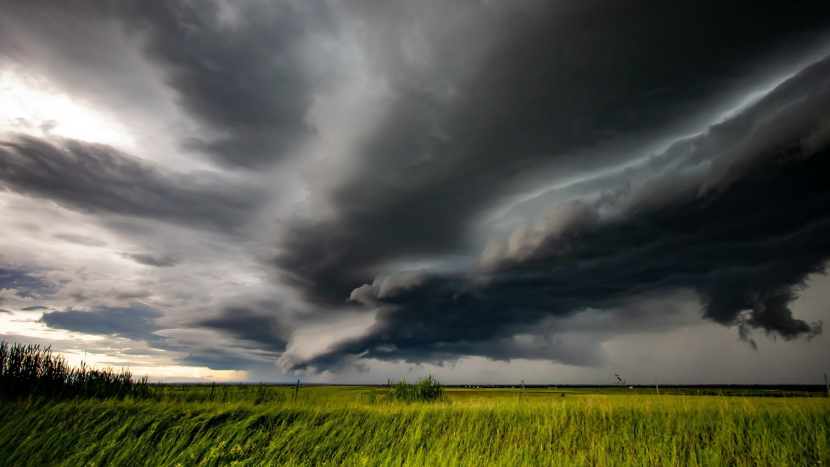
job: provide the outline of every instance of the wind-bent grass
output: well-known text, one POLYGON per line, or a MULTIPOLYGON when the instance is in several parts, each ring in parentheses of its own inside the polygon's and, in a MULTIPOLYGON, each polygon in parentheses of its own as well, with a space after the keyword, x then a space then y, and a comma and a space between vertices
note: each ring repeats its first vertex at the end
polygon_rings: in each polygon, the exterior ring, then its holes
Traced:
POLYGON ((145 397, 149 395, 149 385, 146 377, 134 380, 130 371, 123 369, 117 373, 110 367, 103 369, 89 367, 83 363, 78 367, 70 367, 62 356, 53 355, 50 347, 42 348, 36 345, 9 344, 3 340, 0 344, 0 398, 40 397, 54 399, 69 398, 102 398, 145 397))
POLYGON ((430 377, 409 385, 405 380, 388 388, 355 387, 294 387, 261 385, 161 386, 132 380, 130 372, 71 367, 45 347, 0 344, 0 465, 89 466, 93 465, 198 466, 240 465, 333 466, 435 466, 634 465, 751 466, 830 465, 830 400, 805 391, 774 392, 774 398, 766 397, 766 390, 745 392, 756 397, 724 396, 682 395, 714 393, 703 389, 672 389, 659 398, 646 394, 649 389, 555 388, 529 390, 522 398, 515 389, 444 388, 430 377))
POLYGON ((436 402, 442 400, 444 396, 444 388, 438 380, 429 375, 428 377, 420 378, 416 383, 409 383, 405 380, 398 381, 391 386, 388 398, 392 401, 397 401, 410 403, 415 402, 436 402))
POLYGON ((218 465, 356 466, 373 465, 435 466, 630 465, 755 466, 829 465, 830 459, 830 400, 819 398, 779 399, 675 396, 668 397, 587 395, 580 397, 539 398, 525 404, 507 399, 482 401, 448 398, 445 403, 364 403, 357 399, 288 400, 273 404, 118 400, 61 402, 16 401, 0 406, 0 455, 6 465, 54 465, 58 466, 115 465, 175 466, 218 465))

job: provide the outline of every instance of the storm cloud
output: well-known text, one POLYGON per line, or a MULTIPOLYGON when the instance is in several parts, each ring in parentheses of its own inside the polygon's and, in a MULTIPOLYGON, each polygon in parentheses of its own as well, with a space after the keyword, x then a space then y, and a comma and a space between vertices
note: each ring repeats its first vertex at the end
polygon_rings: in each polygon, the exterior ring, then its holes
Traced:
POLYGON ((202 327, 219 331, 237 338, 254 343, 260 347, 271 351, 282 352, 285 348, 286 330, 282 328, 278 319, 272 314, 257 313, 249 308, 226 308, 219 316, 196 321, 196 325, 202 327))
MULTIPOLYGON (((470 253, 469 238, 476 219, 500 198, 518 195, 539 172, 549 175, 551 183, 624 161, 626 155, 649 139, 659 139, 702 114, 712 101, 741 87, 756 88, 777 71, 778 60, 796 62, 805 56, 783 54, 789 49, 806 49, 821 39, 828 13, 816 14, 814 2, 782 7, 770 3, 754 9, 699 1, 684 7, 658 7, 642 2, 576 4, 520 2, 514 8, 505 5, 448 12, 451 18, 472 14, 461 31, 451 19, 434 32, 428 16, 397 17, 398 5, 368 12, 367 29, 383 28, 369 37, 381 57, 395 57, 377 64, 382 81, 392 87, 383 118, 355 147, 340 150, 354 152, 352 175, 315 196, 335 215, 296 219, 284 235, 275 262, 288 280, 305 290, 307 300, 328 304, 340 303, 353 288, 371 280, 371 270, 390 262, 470 253), (471 38, 485 37, 479 27, 498 33, 490 49, 479 51, 471 38), (418 44, 424 49, 421 55, 405 52, 418 44), (401 21, 401 27, 385 27, 387 21, 401 21), (456 45, 448 50, 441 39, 456 45), (727 41, 730 47, 714 46, 727 41)), ((338 178, 323 168, 321 176, 338 178)))
MULTIPOLYGON (((366 336, 346 343, 310 363, 317 366, 346 353, 417 363, 440 361, 450 355, 480 355, 492 358, 528 358, 521 352, 511 353, 495 342, 529 331, 546 316, 568 316, 586 309, 618 309, 626 299, 655 291, 689 288, 698 292, 706 317, 722 324, 739 326, 741 336, 749 342, 752 328, 789 339, 821 333, 821 323, 808 323, 794 318, 788 307, 809 275, 822 272, 829 253, 823 243, 827 233, 826 189, 819 174, 826 170, 830 89, 830 61, 823 60, 800 71, 761 99, 693 137, 681 139, 659 154, 593 181, 595 191, 556 200, 556 193, 547 195, 548 212, 486 242, 474 268, 460 273, 430 274, 411 272, 382 276, 349 292, 351 301, 379 309, 375 323, 366 336)), ((459 164, 460 170, 474 170, 457 179, 441 171, 450 193, 441 193, 441 185, 428 184, 436 204, 413 206, 395 198, 395 190, 410 193, 414 190, 390 183, 386 188, 392 199, 374 194, 395 213, 357 208, 357 215, 336 228, 328 224, 318 237, 305 225, 287 253, 276 263, 301 264, 298 284, 309 289, 310 297, 338 299, 340 288, 393 257, 406 257, 413 242, 436 252, 449 247, 455 234, 439 229, 454 225, 460 230, 475 215, 475 206, 483 197, 471 189, 494 189, 509 176, 515 157, 493 162, 503 180, 487 180, 487 166, 459 164), (346 245, 341 252, 312 248, 308 258, 297 258, 306 243, 346 245), (448 220, 435 225, 445 208, 448 220), (379 245, 371 241, 379 236, 390 243, 379 245), (383 235, 364 230, 382 228, 383 235), (345 235, 332 241, 330 235, 345 235)), ((504 149, 503 154, 531 154, 572 149, 554 120, 548 120, 549 129, 517 138, 518 149, 504 149), (520 146, 535 139, 553 146, 533 150, 520 146)), ((664 102, 651 109, 646 98, 621 107, 628 112, 666 112, 674 106, 685 106, 682 95, 673 102, 664 102)), ((621 133, 634 133, 646 116, 629 121, 612 118, 621 133)), ((614 98, 600 95, 596 102, 607 106, 614 98)), ((604 138, 584 136, 578 139, 598 143, 604 138)), ((293 363, 289 354, 280 361, 289 368, 293 363)), ((551 164, 561 163, 555 152, 551 164)), ((581 105, 592 105, 588 97, 581 105)))
MULTIPOLYGON (((0 4, 0 262, 0 304, 43 317, 16 321, 0 315, 13 332, 40 338, 35 323, 72 350, 74 334, 104 336, 109 353, 122 343, 168 369, 182 368, 201 379, 208 371, 243 371, 251 380, 344 375, 385 380, 403 370, 444 369, 470 362, 492 369, 504 362, 586 368, 605 374, 615 340, 681 332, 695 333, 699 347, 729 331, 733 351, 744 363, 758 361, 767 344, 797 352, 787 370, 816 362, 804 346, 826 343, 821 312, 802 312, 812 282, 825 274, 830 252, 830 65, 830 6, 827 2, 703 1, 664 5, 646 1, 312 0, 240 1, 38 0, 0 4)), ((717 371, 729 375, 740 363, 730 362, 717 371)))
POLYGON ((795 162, 769 181, 748 180, 735 185, 725 192, 674 205, 670 209, 654 211, 574 232, 546 237, 531 254, 487 274, 424 277, 417 285, 387 286, 387 293, 359 287, 351 297, 381 309, 369 335, 336 349, 335 353, 368 354, 379 359, 401 359, 415 363, 436 361, 451 355, 481 355, 493 358, 528 358, 499 344, 518 334, 535 333, 534 327, 546 317, 570 315, 588 309, 624 309, 626 300, 656 291, 688 288, 697 291, 703 304, 706 317, 722 324, 739 326, 744 337, 754 328, 789 339, 821 333, 821 324, 796 320, 788 307, 809 274, 823 272, 830 250, 823 241, 830 232, 830 199, 822 174, 830 168, 827 150, 805 162, 795 162))
POLYGON ((165 71, 167 83, 177 92, 179 104, 205 126, 207 135, 193 135, 183 142, 193 150, 204 151, 225 164, 253 168, 288 157, 314 130, 303 120, 313 92, 328 79, 326 67, 337 56, 315 47, 315 41, 324 42, 332 29, 328 2, 316 1, 305 2, 248 2, 237 4, 222 2, 205 2, 198 5, 183 1, 153 2, 134 1, 117 3, 114 9, 130 28, 143 34, 146 54, 165 71), (308 55, 315 51, 319 56, 308 55))
MULTIPOLYGON (((80 62, 89 60, 93 66, 110 71, 118 67, 117 58, 109 59, 106 43, 92 44, 96 41, 112 41, 113 30, 107 26, 115 22, 126 35, 134 37, 141 45, 143 55, 163 73, 165 84, 175 93, 176 104, 196 122, 198 127, 180 139, 182 148, 204 154, 229 167, 259 168, 290 157, 315 131, 304 118, 314 95, 330 83, 335 73, 332 67, 338 60, 337 42, 338 33, 330 2, 321 1, 295 2, 291 1, 231 3, 219 0, 198 3, 175 0, 156 2, 132 1, 85 0, 66 4, 61 2, 39 1, 26 6, 13 2, 4 9, 17 24, 8 24, 9 31, 33 35, 51 48, 62 49, 80 62), (80 17, 92 25, 86 33, 65 26, 80 17), (99 57, 90 56, 81 46, 66 44, 76 40, 88 46, 100 48, 99 57), (106 37, 95 37, 97 33, 111 35, 106 37)), ((6 53, 21 60, 32 59, 20 54, 28 45, 19 43, 19 37, 10 36, 6 53)), ((131 83, 138 92, 147 93, 144 83, 131 83)))

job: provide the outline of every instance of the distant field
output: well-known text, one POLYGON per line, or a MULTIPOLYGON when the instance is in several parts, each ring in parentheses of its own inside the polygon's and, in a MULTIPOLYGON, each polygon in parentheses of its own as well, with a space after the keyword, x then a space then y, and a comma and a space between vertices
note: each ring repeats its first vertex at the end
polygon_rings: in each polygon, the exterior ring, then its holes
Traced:
POLYGON ((385 388, 351 386, 301 387, 295 397, 293 387, 278 386, 156 387, 156 399, 142 401, 4 402, 0 410, 0 463, 7 465, 105 466, 110 465, 176 466, 271 466, 360 466, 391 465, 420 466, 627 465, 830 466, 830 399, 823 397, 767 397, 663 395, 658 399, 653 390, 612 388, 530 389, 527 397, 521 397, 519 388, 448 388, 445 403, 387 403, 385 388))
MULTIPOLYGON (((192 402, 243 402, 277 402, 294 400, 295 387, 291 385, 261 385, 222 384, 214 386, 206 385, 168 385, 152 388, 162 399, 192 402)), ((686 388, 669 387, 660 389, 660 395, 674 397, 682 395, 689 396, 715 396, 776 398, 813 397, 825 398, 827 394, 823 389, 810 391, 789 389, 721 388, 702 387, 686 388)), ((297 395, 298 400, 318 403, 328 401, 365 402, 384 402, 388 390, 381 386, 318 386, 301 386, 297 395)), ((632 389, 615 387, 558 387, 556 388, 527 388, 525 400, 536 401, 556 401, 556 397, 580 397, 601 395, 606 396, 656 396, 655 387, 637 387, 632 389)), ((445 392, 451 401, 482 400, 518 400, 521 392, 519 388, 502 387, 488 388, 446 387, 445 392)))

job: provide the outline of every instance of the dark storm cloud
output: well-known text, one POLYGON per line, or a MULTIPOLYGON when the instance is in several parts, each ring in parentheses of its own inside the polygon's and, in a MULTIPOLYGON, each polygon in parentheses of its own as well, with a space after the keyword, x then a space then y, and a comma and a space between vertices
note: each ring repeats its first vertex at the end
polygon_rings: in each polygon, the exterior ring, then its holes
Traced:
POLYGON ((132 254, 124 253, 123 257, 130 259, 140 264, 149 266, 160 267, 172 267, 179 264, 179 260, 171 256, 163 255, 156 255, 140 253, 132 254))
POLYGON ((250 189, 232 185, 213 175, 196 173, 185 174, 166 172, 142 160, 124 154, 109 146, 70 140, 49 141, 20 135, 15 140, 0 142, 0 187, 26 195, 50 199, 65 207, 88 213, 121 215, 155 219, 196 227, 231 232, 243 224, 256 204, 257 194, 250 189))
POLYGON ((513 183, 541 170, 557 179, 607 165, 613 158, 687 120, 703 117, 701 111, 744 89, 760 85, 784 66, 804 58, 804 50, 815 45, 830 22, 830 7, 820 3, 689 2, 681 5, 631 1, 619 3, 594 2, 518 3, 516 8, 501 5, 472 7, 470 21, 447 21, 446 30, 435 31, 416 14, 400 17, 397 4, 355 9, 358 15, 367 14, 366 28, 373 56, 392 57, 374 64, 394 94, 388 114, 354 151, 354 176, 322 195, 336 213, 335 220, 296 219, 287 229, 274 262, 287 282, 299 287, 309 301, 331 306, 342 302, 352 289, 372 280, 373 268, 394 261, 467 252, 472 219, 493 203, 495 196, 508 196, 513 183), (428 51, 423 60, 406 61, 415 43, 428 51), (492 44, 486 51, 477 50, 474 40, 487 38, 492 44), (420 28, 419 43, 406 33, 420 28))
POLYGON ((49 310, 49 307, 43 306, 28 306, 30 307, 21 308, 21 311, 34 311, 49 310))
POLYGON ((536 347, 520 348, 511 340, 516 334, 545 332, 537 324, 549 316, 568 316, 588 308, 622 309, 629 299, 654 291, 690 288, 700 293, 706 317, 724 325, 739 325, 743 337, 749 338, 753 328, 787 339, 820 333, 821 323, 810 324, 794 318, 788 306, 809 274, 821 272, 830 256, 830 197, 824 176, 830 168, 830 151, 825 151, 804 162, 793 162, 770 180, 744 180, 723 193, 672 205, 670 209, 640 214, 623 221, 591 227, 571 235, 546 239, 534 255, 492 274, 470 277, 466 275, 430 275, 417 285, 393 289, 385 295, 361 287, 351 297, 381 308, 368 335, 344 344, 307 363, 319 368, 339 364, 344 354, 360 354, 368 358, 414 362, 438 362, 464 355, 480 355, 495 359, 561 357, 536 347))
POLYGON ((162 339, 152 333, 163 328, 154 321, 164 315, 158 311, 142 304, 132 304, 128 307, 107 307, 103 306, 95 307, 88 311, 73 309, 68 309, 64 311, 46 312, 41 319, 43 323, 52 328, 87 334, 94 334, 121 337, 136 340, 154 341, 162 339))
POLYGON ((787 340, 821 333, 822 323, 807 323, 794 317, 789 307, 810 274, 823 272, 830 255, 830 194, 825 179, 830 163, 830 58, 803 70, 753 105, 700 135, 674 144, 665 153, 605 178, 605 192, 592 198, 561 201, 546 215, 527 225, 519 225, 505 238, 493 238, 484 249, 473 272, 448 274, 407 272, 381 277, 352 291, 349 300, 380 309, 369 334, 346 343, 309 362, 287 361, 284 367, 311 365, 318 369, 339 364, 346 353, 382 359, 439 362, 459 355, 480 355, 496 359, 539 358, 541 347, 517 347, 512 339, 521 334, 545 334, 538 324, 548 317, 566 317, 587 309, 623 310, 631 298, 678 289, 694 289, 702 302, 705 317, 721 324, 738 326, 742 338, 750 341, 753 328, 787 340))
POLYGON ((242 340, 256 343, 260 348, 275 352, 281 352, 285 350, 287 333, 275 315, 268 315, 259 313, 247 308, 234 307, 225 309, 219 316, 199 321, 193 324, 197 326, 215 330, 242 340))
MULTIPOLYGON (((166 84, 177 94, 177 102, 203 129, 199 134, 186 137, 182 142, 185 147, 207 153, 216 160, 229 166, 258 167, 286 158, 313 132, 305 117, 314 93, 331 81, 331 65, 339 60, 336 45, 337 26, 328 1, 231 2, 215 1, 190 2, 185 0, 141 1, 82 0, 71 2, 12 2, 0 8, 14 23, 15 35, 6 38, 7 47, 0 44, 0 51, 19 59, 35 61, 38 57, 18 56, 27 47, 18 43, 22 35, 29 34, 72 57, 70 64, 85 65, 124 74, 116 78, 142 98, 147 94, 146 83, 138 82, 116 62, 118 50, 107 43, 110 37, 96 37, 96 28, 66 27, 76 23, 100 24, 115 20, 129 32, 140 36, 147 59, 161 68, 166 84)), ((112 34, 112 28, 102 28, 101 34, 112 34)))
POLYGON ((192 322, 189 326, 215 331, 222 336, 221 340, 211 346, 200 346, 190 349, 182 349, 191 353, 180 360, 183 364, 203 366, 216 370, 242 370, 275 376, 276 370, 274 363, 285 350, 290 328, 280 320, 281 304, 265 302, 244 306, 232 306, 222 309, 217 315, 192 322), (227 345, 230 340, 233 344, 227 345))
POLYGON ((132 1, 117 3, 116 12, 127 25, 144 34, 146 55, 165 70, 167 84, 177 92, 181 106, 194 118, 206 126, 211 137, 194 136, 186 141, 188 147, 207 152, 225 164, 254 167, 284 158, 312 133, 304 118, 313 93, 326 77, 325 67, 338 57, 325 49, 315 48, 314 42, 334 30, 328 3, 314 0, 302 2, 206 2, 166 1, 156 2, 132 1))

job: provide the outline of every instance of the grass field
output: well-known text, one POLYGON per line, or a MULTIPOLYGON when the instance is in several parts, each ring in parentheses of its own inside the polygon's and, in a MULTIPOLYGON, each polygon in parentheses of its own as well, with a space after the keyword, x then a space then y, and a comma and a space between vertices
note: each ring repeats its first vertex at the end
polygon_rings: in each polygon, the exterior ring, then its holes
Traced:
POLYGON ((0 410, 0 463, 7 465, 103 466, 114 465, 168 466, 273 465, 300 466, 364 466, 385 465, 424 466, 621 465, 830 466, 830 399, 822 397, 790 397, 778 398, 727 396, 655 395, 644 390, 602 389, 533 389, 520 401, 518 389, 448 389, 443 403, 387 403, 385 388, 351 387, 301 387, 295 399, 293 386, 156 387, 153 400, 91 400, 56 402, 5 401, 0 410))

